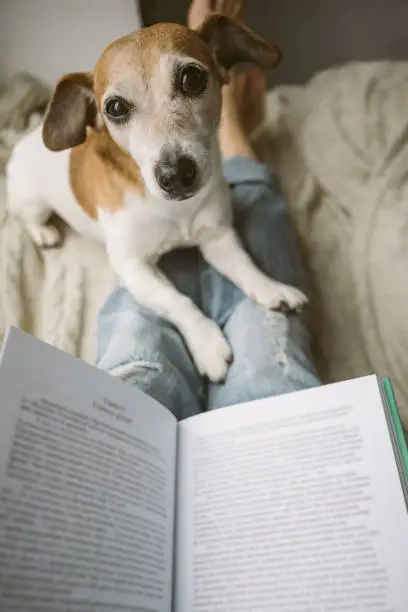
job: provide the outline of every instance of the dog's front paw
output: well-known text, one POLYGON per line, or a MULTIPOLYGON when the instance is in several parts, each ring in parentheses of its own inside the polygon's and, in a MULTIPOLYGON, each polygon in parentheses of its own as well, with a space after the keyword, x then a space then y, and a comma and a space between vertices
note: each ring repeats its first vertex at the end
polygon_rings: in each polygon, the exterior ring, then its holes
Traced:
POLYGON ((227 375, 229 366, 232 361, 232 350, 229 344, 219 328, 214 322, 208 319, 203 319, 194 328, 194 332, 189 334, 187 339, 189 348, 197 368, 200 374, 207 377, 212 382, 216 383, 224 381, 227 375))
POLYGON ((47 248, 54 248, 60 246, 62 239, 61 235, 57 228, 51 225, 30 225, 27 229, 34 243, 40 248, 46 249, 47 248))
POLYGON ((309 301, 302 291, 294 287, 265 278, 257 287, 252 288, 250 296, 255 301, 261 305, 269 309, 296 312, 300 312, 307 303, 309 301))

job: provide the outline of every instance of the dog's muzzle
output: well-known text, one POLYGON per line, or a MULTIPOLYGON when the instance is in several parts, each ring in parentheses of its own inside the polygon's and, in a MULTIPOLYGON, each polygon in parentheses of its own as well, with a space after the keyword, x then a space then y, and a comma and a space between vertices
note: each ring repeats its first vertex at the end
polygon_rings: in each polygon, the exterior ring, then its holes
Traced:
POLYGON ((178 156, 172 159, 170 156, 163 156, 157 164, 155 170, 155 176, 157 183, 162 190, 171 199, 175 199, 179 200, 186 199, 193 196, 198 189, 198 185, 199 171, 196 162, 188 156, 178 156))

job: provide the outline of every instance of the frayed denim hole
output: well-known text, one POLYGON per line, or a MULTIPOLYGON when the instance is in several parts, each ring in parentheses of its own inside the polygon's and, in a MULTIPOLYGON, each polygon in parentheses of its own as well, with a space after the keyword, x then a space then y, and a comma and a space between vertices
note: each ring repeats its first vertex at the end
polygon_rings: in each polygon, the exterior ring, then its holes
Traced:
POLYGON ((159 373, 163 370, 163 366, 160 363, 138 360, 121 364, 109 369, 108 373, 124 380, 131 378, 135 379, 136 378, 143 379, 148 372, 155 372, 159 373))

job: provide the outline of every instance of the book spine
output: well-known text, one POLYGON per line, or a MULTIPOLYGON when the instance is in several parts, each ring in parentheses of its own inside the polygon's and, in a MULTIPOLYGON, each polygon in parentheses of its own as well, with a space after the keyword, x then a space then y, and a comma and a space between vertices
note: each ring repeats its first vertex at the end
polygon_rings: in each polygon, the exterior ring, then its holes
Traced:
POLYGON ((391 416, 398 445, 400 454, 405 472, 405 476, 408 482, 408 450, 404 432, 400 417, 394 392, 390 377, 386 377, 382 379, 382 384, 386 399, 388 408, 391 416))

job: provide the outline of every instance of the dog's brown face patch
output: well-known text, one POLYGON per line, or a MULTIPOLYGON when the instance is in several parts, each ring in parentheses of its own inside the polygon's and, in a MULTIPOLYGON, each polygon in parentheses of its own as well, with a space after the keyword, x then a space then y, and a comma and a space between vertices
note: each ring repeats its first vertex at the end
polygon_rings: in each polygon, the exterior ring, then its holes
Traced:
POLYGON ((94 85, 97 100, 100 106, 101 99, 109 84, 123 78, 131 80, 135 78, 140 79, 147 85, 159 63, 160 56, 168 54, 179 55, 196 60, 204 65, 221 84, 222 78, 213 56, 209 47, 196 32, 178 24, 162 23, 137 31, 114 42, 104 51, 94 70, 94 85))
POLYGON ((132 191, 143 197, 145 193, 144 183, 139 168, 127 154, 114 144, 106 131, 98 132, 90 132, 86 141, 82 145, 75 147, 72 151, 70 159, 70 183, 76 198, 88 215, 93 219, 98 219, 98 208, 112 213, 122 208, 123 202, 123 194, 125 190, 132 191))

